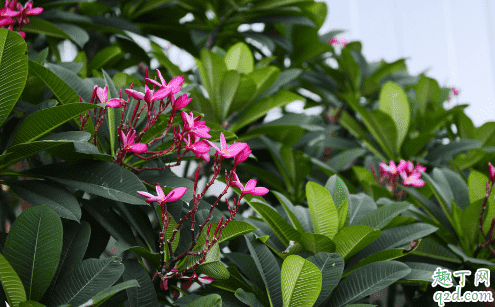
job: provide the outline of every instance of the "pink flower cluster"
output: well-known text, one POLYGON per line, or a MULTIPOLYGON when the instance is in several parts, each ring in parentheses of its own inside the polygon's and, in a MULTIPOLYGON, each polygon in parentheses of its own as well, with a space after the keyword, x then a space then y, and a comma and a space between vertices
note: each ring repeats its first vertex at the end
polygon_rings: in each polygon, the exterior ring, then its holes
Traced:
POLYGON ((37 15, 43 12, 43 8, 33 8, 33 2, 29 1, 23 6, 22 4, 18 3, 18 0, 5 0, 4 7, 0 9, 0 28, 7 28, 14 31, 14 24, 17 22, 19 28, 18 33, 25 39, 25 32, 21 32, 22 26, 24 24, 29 24, 28 15, 37 15))
POLYGON ((400 160, 399 164, 397 167, 394 161, 390 161, 390 164, 380 163, 380 172, 381 178, 386 178, 384 179, 390 183, 397 182, 397 175, 400 175, 403 184, 418 187, 424 186, 425 182, 420 179, 422 172, 426 171, 426 168, 418 163, 415 167, 411 161, 400 160))
MULTIPOLYGON (((460 92, 460 90, 455 88, 456 87, 452 87, 452 92, 454 96, 458 96, 460 92)), ((448 97, 447 100, 448 101, 450 102, 451 98, 452 97, 448 97)))
POLYGON ((348 44, 346 40, 344 39, 342 39, 340 40, 334 37, 334 38, 331 39, 328 43, 328 44, 333 45, 342 45, 340 46, 344 47, 348 44))

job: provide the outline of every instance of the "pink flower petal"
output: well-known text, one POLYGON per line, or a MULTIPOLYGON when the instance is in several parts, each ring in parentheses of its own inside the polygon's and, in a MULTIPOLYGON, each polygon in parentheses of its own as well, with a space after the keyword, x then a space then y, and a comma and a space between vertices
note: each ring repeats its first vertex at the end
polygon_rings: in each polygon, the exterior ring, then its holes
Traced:
POLYGON ((255 188, 256 186, 257 180, 255 179, 251 179, 246 183, 245 188, 245 190, 249 191, 255 188))
POLYGON ((146 144, 142 143, 136 143, 132 145, 131 146, 131 151, 135 153, 143 153, 147 151, 148 150, 148 146, 146 144))
POLYGON ((225 149, 227 149, 227 144, 225 138, 223 134, 223 132, 221 132, 220 136, 221 146, 222 152, 225 149))
POLYGON ((109 100, 107 104, 106 103, 106 107, 122 107, 125 100, 117 98, 112 98, 114 99, 109 100))
POLYGON ((266 188, 262 187, 258 187, 254 188, 254 189, 250 191, 250 194, 258 196, 262 196, 268 193, 270 191, 266 188))
POLYGON ((163 87, 153 93, 153 100, 161 100, 168 96, 170 93, 170 88, 164 87, 163 87))
POLYGON ((121 130, 120 133, 121 138, 123 143, 123 147, 126 147, 128 142, 127 141, 127 136, 125 135, 123 130, 121 130))
POLYGON ((241 193, 244 189, 244 186, 238 181, 235 181, 231 182, 231 185, 233 185, 237 187, 241 190, 241 193))
POLYGON ((145 197, 150 198, 150 197, 154 197, 154 195, 150 194, 151 193, 141 191, 137 191, 138 194, 145 197))
POLYGON ((186 193, 187 189, 188 188, 182 187, 178 187, 180 188, 176 188, 170 192, 167 196, 167 201, 170 202, 175 201, 179 199, 186 193))
POLYGON ((146 81, 151 83, 159 87, 160 87, 162 86, 163 85, 154 80, 153 79, 145 78, 146 81))
POLYGON ((162 199, 165 199, 165 195, 163 191, 163 190, 160 185, 157 185, 156 188, 157 196, 162 199))
POLYGON ((125 92, 130 96, 138 100, 144 100, 145 94, 136 91, 131 89, 125 89, 125 92))
POLYGON ((199 277, 198 280, 203 283, 206 284, 210 284, 214 281, 213 278, 212 278, 208 276, 203 276, 205 277, 199 277))
POLYGON ((182 76, 177 76, 172 79, 168 85, 171 88, 176 87, 180 87, 184 81, 184 77, 182 76))

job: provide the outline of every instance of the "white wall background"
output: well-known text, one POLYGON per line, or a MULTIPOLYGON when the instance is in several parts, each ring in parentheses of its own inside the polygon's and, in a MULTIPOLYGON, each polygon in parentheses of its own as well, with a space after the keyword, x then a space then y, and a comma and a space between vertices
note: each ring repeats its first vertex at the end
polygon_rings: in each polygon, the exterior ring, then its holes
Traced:
POLYGON ((465 111, 477 127, 488 121, 495 121, 495 80, 494 76, 495 58, 494 30, 495 22, 495 1, 485 0, 418 0, 412 1, 390 0, 350 0, 346 1, 336 0, 320 0, 327 3, 328 15, 320 33, 339 28, 349 30, 338 36, 348 41, 358 40, 362 42, 364 55, 368 61, 384 60, 388 62, 403 58, 409 58, 406 62, 410 74, 417 74, 429 69, 426 75, 437 80, 441 86, 455 87, 461 90, 459 96, 451 100, 450 104, 471 104, 465 111))

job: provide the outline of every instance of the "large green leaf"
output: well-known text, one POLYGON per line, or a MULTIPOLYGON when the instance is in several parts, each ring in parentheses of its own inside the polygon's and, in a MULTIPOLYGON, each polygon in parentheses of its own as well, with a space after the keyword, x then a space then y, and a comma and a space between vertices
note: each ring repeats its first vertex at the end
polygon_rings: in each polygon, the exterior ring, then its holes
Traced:
POLYGON ((385 205, 369 213, 358 222, 358 224, 367 226, 371 227, 375 229, 381 229, 387 225, 394 217, 407 210, 411 205, 405 201, 400 203, 394 203, 389 205, 385 205))
POLYGON ((125 269, 123 275, 124 281, 128 281, 136 279, 139 284, 139 287, 130 288, 126 290, 129 301, 130 307, 154 307, 158 305, 157 295, 152 282, 150 278, 142 266, 135 260, 130 259, 125 261, 125 269))
POLYGON ((240 288, 238 288, 235 292, 235 296, 243 303, 253 307, 263 307, 263 304, 256 298, 255 294, 248 292, 244 291, 244 289, 240 288))
POLYGON ((63 241, 62 250, 58 267, 55 275, 50 286, 43 297, 43 301, 50 302, 51 296, 59 278, 67 273, 78 265, 82 261, 89 243, 91 234, 91 229, 89 223, 84 221, 80 224, 73 222, 64 223, 63 228, 63 241))
POLYGON ((51 179, 74 188, 90 193, 115 200, 138 205, 145 205, 143 198, 138 195, 135 191, 147 191, 141 180, 131 172, 115 164, 101 161, 82 160, 80 161, 72 161, 44 166, 29 170, 27 173, 51 179))
POLYGON ((397 261, 383 261, 372 263, 363 267, 359 268, 354 271, 341 281, 333 293, 331 302, 329 306, 336 307, 344 306, 366 296, 377 292, 409 274, 411 270, 408 266, 397 261))
POLYGON ((202 307, 221 307, 222 305, 222 298, 220 295, 216 294, 211 294, 202 297, 194 301, 187 305, 185 306, 188 307, 197 307, 195 306, 202 307))
POLYGON ((89 306, 92 306, 97 307, 104 303, 107 300, 117 293, 123 290, 127 290, 131 288, 134 288, 139 287, 139 283, 136 279, 132 279, 107 288, 101 291, 90 300, 86 303, 89 304, 93 304, 89 306))
MULTIPOLYGON (((484 174, 476 170, 471 170, 468 178, 469 196, 469 201, 472 203, 480 199, 484 199, 486 196, 486 191, 485 186, 488 181, 488 177, 484 174)), ((483 229, 486 235, 490 227, 492 221, 495 217, 495 199, 492 197, 488 197, 486 208, 484 215, 483 229)))
POLYGON ((283 219, 281 215, 268 205, 255 200, 256 199, 249 199, 249 197, 244 197, 247 203, 262 217, 265 222, 274 232, 283 244, 287 246, 291 240, 299 240, 301 234, 288 223, 283 219))
POLYGON ((66 122, 74 118, 80 114, 87 111, 98 107, 92 104, 81 103, 64 105, 53 107, 35 112, 27 116, 25 120, 22 122, 17 131, 11 146, 22 143, 30 142, 36 140, 66 122))
POLYGON ((321 234, 315 234, 308 232, 306 232, 301 235, 301 238, 299 242, 306 250, 310 251, 314 254, 321 252, 326 252, 331 253, 335 252, 336 248, 335 243, 326 236, 321 234))
POLYGON ((120 263, 121 259, 118 257, 112 257, 105 259, 87 259, 80 263, 75 269, 64 275, 57 285, 53 294, 51 306, 58 306, 62 304, 69 304, 77 306, 85 303, 96 295, 102 290, 112 286, 120 277, 124 270, 124 265, 120 263))
POLYGON ((221 93, 220 97, 221 99, 220 104, 222 107, 218 109, 219 113, 218 115, 221 120, 225 120, 230 113, 230 108, 240 83, 240 79, 241 77, 240 73, 234 70, 226 72, 223 77, 220 92, 221 93))
POLYGON ((417 84, 416 91, 416 99, 418 103, 418 108, 421 114, 425 114, 426 111, 429 104, 435 104, 440 98, 441 91, 438 84, 436 80, 426 77, 423 74, 417 84))
POLYGON ((88 70, 91 71, 94 69, 97 70, 117 62, 124 56, 124 54, 120 46, 113 45, 115 46, 109 46, 102 49, 93 56, 90 61, 88 65, 88 70))
POLYGON ((380 92, 379 105, 380 110, 389 115, 393 120, 395 124, 397 132, 397 136, 396 149, 400 149, 403 142, 408 133, 411 115, 409 103, 406 95, 403 89, 398 85, 392 81, 388 81, 383 86, 380 92))
POLYGON ((323 253, 318 253, 313 256, 308 257, 307 260, 315 264, 320 270, 322 274, 322 286, 320 294, 314 306, 320 306, 326 299, 330 297, 331 293, 338 284, 341 278, 344 267, 344 260, 339 254, 335 253, 329 253, 321 252, 323 253))
POLYGON ((29 33, 44 34, 44 35, 64 39, 71 39, 71 37, 61 29, 50 22, 36 17, 29 17, 29 23, 22 27, 23 31, 25 31, 29 33))
POLYGON ((304 232, 304 230, 298 218, 295 214, 294 209, 295 211, 294 206, 290 200, 283 194, 273 190, 271 192, 275 195, 283 207, 289 218, 294 227, 300 232, 304 232))
POLYGON ((80 206, 76 198, 67 190, 57 184, 51 182, 38 180, 25 180, 21 181, 9 182, 9 185, 16 194, 27 202, 33 206, 41 205, 45 205, 55 211, 60 217, 73 220, 79 222, 81 217, 81 211, 80 206))
POLYGON ((244 236, 252 257, 261 276, 265 285, 270 301, 271 306, 282 306, 283 302, 282 294, 280 290, 281 288, 281 269, 275 257, 266 245, 256 240, 254 235, 249 234, 244 236))
POLYGON ((351 194, 349 197, 349 204, 348 215, 349 225, 353 225, 358 223, 361 219, 369 213, 377 209, 377 205, 376 204, 371 197, 363 193, 357 194, 351 194))
POLYGON ((0 126, 4 123, 22 93, 25 86, 28 73, 27 60, 28 62, 27 50, 27 46, 23 38, 18 34, 7 29, 0 29, 0 93, 3 93, 0 97, 0 126))
POLYGON ((303 96, 284 90, 282 90, 273 96, 262 99, 250 104, 242 114, 237 122, 236 122, 229 127, 228 131, 235 132, 241 128, 253 122, 259 118, 263 116, 269 111, 274 108, 278 107, 282 107, 291 102, 298 100, 304 100, 303 96))
POLYGON ((24 287, 19 277, 12 267, 2 254, 0 254, 0 281, 8 302, 11 307, 16 307, 22 302, 26 300, 26 295, 24 287))
MULTIPOLYGON (((412 269, 410 273, 404 277, 405 280, 414 281, 418 281, 431 282, 434 280, 433 275, 436 269, 440 266, 443 270, 447 270, 451 273, 455 272, 450 269, 434 264, 415 262, 403 262, 412 269)), ((457 284, 455 279, 453 279, 454 284, 457 284)))
POLYGON ((330 193, 334 202, 337 207, 340 207, 342 203, 344 200, 349 198, 349 191, 347 187, 343 181, 336 175, 332 175, 327 181, 325 185, 325 187, 330 193))
POLYGON ((303 306, 312 306, 316 301, 320 293, 322 286, 322 274, 318 267, 311 262, 297 255, 290 255, 283 262, 281 270, 281 281, 283 300, 283 304, 288 307, 303 306))
POLYGON ((205 49, 201 49, 201 61, 197 60, 196 61, 201 79, 203 85, 207 91, 209 100, 213 102, 214 112, 216 114, 218 114, 216 110, 220 101, 220 90, 222 79, 224 74, 227 70, 225 63, 221 56, 214 53, 205 49))
POLYGON ((261 68, 253 70, 249 75, 253 80, 256 85, 256 90, 254 93, 253 97, 257 98, 256 97, 267 90, 271 86, 272 86, 277 79, 280 73, 280 68, 272 66, 261 68))
MULTIPOLYGON (((221 238, 216 242, 221 243, 235 238, 238 236, 247 234, 253 231, 257 230, 257 228, 246 222, 232 220, 226 225, 222 231, 221 238)), ((198 240, 197 244, 204 244, 206 236, 206 231, 203 232, 198 240)), ((218 223, 215 222, 211 222, 211 230, 216 229, 218 223)), ((214 231, 210 231, 209 240, 211 241, 213 239, 214 231)), ((207 224, 205 228, 207 228, 207 224)))
POLYGON ((56 212, 45 206, 38 206, 30 208, 22 213, 13 224, 6 241, 3 250, 3 255, 12 266, 19 276, 26 290, 27 299, 38 300, 43 296, 56 272, 58 266, 62 248, 62 223, 56 212))
POLYGON ((348 259, 361 250, 370 244, 374 241, 380 236, 381 232, 370 227, 362 225, 351 225, 343 228, 335 235, 334 240, 337 246, 336 252, 342 256, 345 260, 348 259))
POLYGON ((306 186, 306 195, 312 222, 315 233, 325 235, 332 239, 338 231, 339 220, 338 213, 331 195, 330 192, 323 187, 313 182, 308 182, 306 186))
POLYGON ((235 44, 227 50, 225 57, 226 66, 228 70, 236 70, 237 72, 247 74, 253 72, 254 61, 253 56, 248 46, 244 42, 240 42, 235 44))
POLYGON ((120 202, 115 202, 116 206, 115 208, 120 214, 134 230, 144 240, 146 245, 150 251, 156 250, 155 241, 155 232, 149 218, 148 214, 142 210, 142 208, 135 206, 129 206, 120 202))

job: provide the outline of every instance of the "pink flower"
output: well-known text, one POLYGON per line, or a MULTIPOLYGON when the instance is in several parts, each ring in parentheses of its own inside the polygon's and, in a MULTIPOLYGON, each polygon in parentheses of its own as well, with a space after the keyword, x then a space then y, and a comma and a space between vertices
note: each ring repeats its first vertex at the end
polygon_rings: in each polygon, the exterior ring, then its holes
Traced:
POLYGON ((124 100, 123 99, 115 98, 108 100, 108 86, 105 86, 104 89, 98 87, 97 90, 97 96, 101 103, 106 103, 105 107, 112 107, 110 108, 117 107, 122 107, 124 102, 124 100))
POLYGON ((447 101, 450 102, 451 100, 451 98, 449 97, 447 97, 447 101))
MULTIPOLYGON (((43 8, 33 8, 33 2, 29 1, 25 4, 25 5, 21 12, 20 16, 17 18, 19 18, 18 22, 20 23, 29 24, 29 19, 26 17, 29 15, 37 15, 42 13, 43 12, 43 8)), ((18 6, 19 8, 23 6, 22 5, 18 6)))
POLYGON ((267 194, 270 191, 266 188, 262 187, 256 187, 257 182, 256 179, 250 179, 244 187, 241 183, 236 173, 234 171, 234 178, 235 180, 231 182, 231 184, 237 187, 241 190, 241 196, 248 194, 259 196, 260 196, 267 194))
POLYGON ((401 159, 398 166, 397 165, 397 169, 396 169, 398 172, 405 171, 408 173, 410 173, 412 172, 414 168, 414 164, 410 161, 406 161, 402 159, 401 159))
POLYGON ((121 148, 125 151, 130 151, 136 153, 143 153, 147 151, 148 150, 148 146, 146 144, 142 143, 135 143, 135 135, 136 131, 134 129, 130 129, 126 136, 122 130, 120 132, 121 139, 123 144, 123 148, 121 148))
POLYGON ((157 100, 161 100, 165 98, 168 94, 167 89, 165 88, 161 88, 156 91, 150 90, 146 84, 145 87, 145 92, 144 94, 140 92, 130 89, 125 89, 126 93, 130 96, 138 100, 143 100, 147 103, 149 104, 154 101, 157 100))
POLYGON ((210 151, 209 144, 205 141, 197 141, 193 143, 190 140, 190 135, 188 135, 188 139, 187 140, 183 139, 186 143, 185 149, 188 150, 193 151, 196 157, 200 158, 207 162, 211 161, 210 160, 209 151, 210 151))
POLYGON ((328 43, 328 44, 332 45, 333 44, 337 44, 339 42, 337 38, 335 37, 331 39, 328 43))
POLYGON ((182 276, 178 278, 185 280, 187 280, 181 284, 181 289, 185 291, 189 289, 193 282, 196 281, 204 288, 203 284, 209 284, 213 282, 213 279, 210 277, 209 276, 199 277, 195 271, 194 271, 192 276, 190 277, 186 277, 182 276))
POLYGON ((403 172, 400 172, 400 176, 402 177, 404 186, 405 185, 411 185, 416 187, 420 187, 424 186, 425 182, 419 178, 421 175, 421 173, 417 172, 415 172, 411 174, 408 176, 405 171, 401 171, 403 172))
POLYGON ((145 78, 146 81, 151 83, 161 88, 159 90, 164 89, 166 94, 167 97, 170 93, 174 94, 180 91, 181 90, 181 86, 184 81, 184 77, 182 76, 178 76, 172 79, 168 85, 159 70, 157 68, 157 74, 161 82, 161 84, 154 80, 147 78, 145 78))
POLYGON ((220 136, 221 146, 221 150, 215 145, 211 142, 207 141, 213 148, 215 148, 220 155, 226 158, 229 158, 234 157, 240 152, 247 146, 249 146, 245 143, 237 143, 235 142, 231 145, 227 147, 227 144, 222 131, 220 136))
POLYGON ((192 99, 193 98, 187 98, 187 94, 184 94, 175 99, 174 95, 171 96, 171 99, 174 112, 175 111, 180 109, 188 105, 192 99))
POLYGON ((495 180, 495 168, 490 162, 488 163, 489 167, 489 181, 494 182, 495 180))
POLYGON ((391 160, 390 162, 390 166, 385 164, 383 162, 379 164, 381 172, 384 173, 388 173, 392 175, 396 175, 399 171, 398 171, 394 161, 391 160))
POLYGON ((155 196, 147 192, 139 191, 136 192, 142 196, 147 197, 146 202, 149 203, 156 202, 160 203, 160 205, 164 204, 167 202, 171 202, 175 201, 179 199, 184 195, 188 188, 182 187, 177 188, 173 189, 166 197, 162 189, 158 184, 156 187, 157 196, 155 196))
POLYGON ((460 91, 454 87, 452 87, 453 94, 457 96, 458 95, 460 91))
POLYGON ((206 121, 200 121, 201 116, 195 117, 193 117, 193 111, 191 111, 188 115, 186 112, 182 111, 181 113, 181 117, 184 123, 184 128, 183 126, 184 131, 186 131, 192 134, 196 137, 207 138, 211 138, 211 135, 209 135, 210 128, 206 126, 205 125, 206 121))
POLYGON ((234 157, 234 164, 237 164, 243 162, 248 158, 252 151, 250 150, 250 146, 248 145, 234 157))

